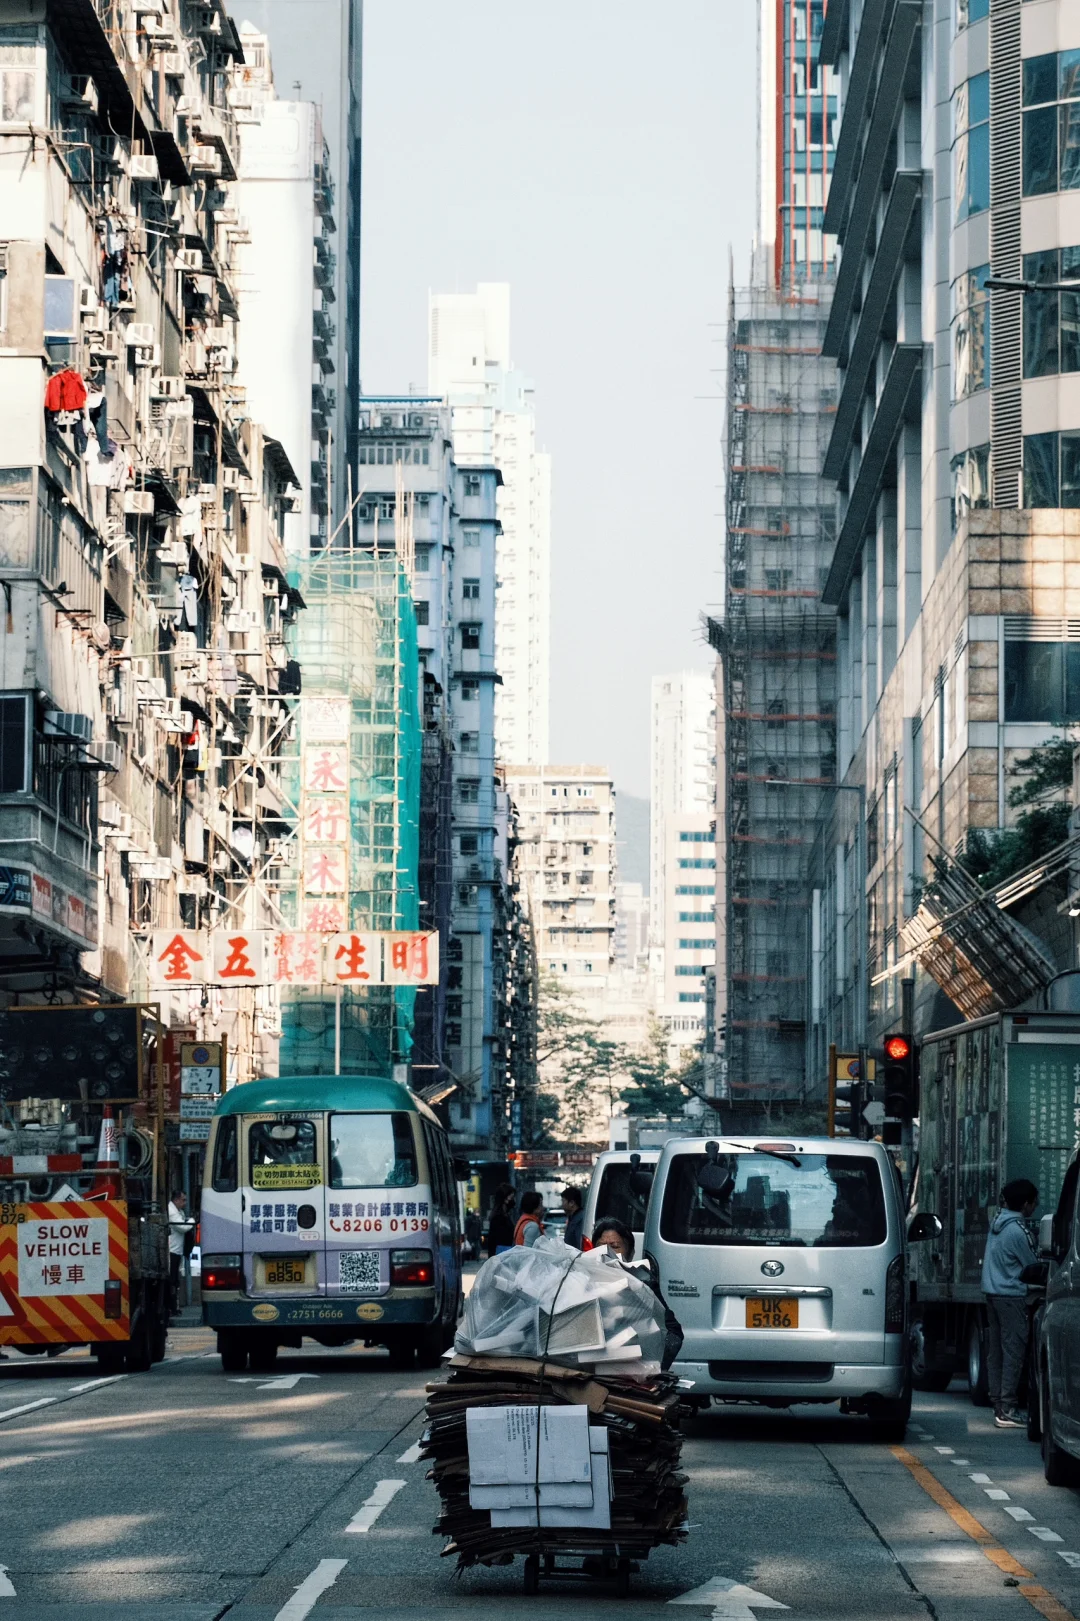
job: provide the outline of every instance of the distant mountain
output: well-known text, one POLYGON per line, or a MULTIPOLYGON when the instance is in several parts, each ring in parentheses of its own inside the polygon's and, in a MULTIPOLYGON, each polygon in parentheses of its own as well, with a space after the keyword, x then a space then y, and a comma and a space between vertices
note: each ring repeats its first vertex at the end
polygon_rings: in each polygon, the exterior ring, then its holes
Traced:
POLYGON ((650 805, 648 800, 617 790, 616 797, 616 831, 618 874, 620 882, 641 882, 645 895, 649 895, 650 869, 650 805))

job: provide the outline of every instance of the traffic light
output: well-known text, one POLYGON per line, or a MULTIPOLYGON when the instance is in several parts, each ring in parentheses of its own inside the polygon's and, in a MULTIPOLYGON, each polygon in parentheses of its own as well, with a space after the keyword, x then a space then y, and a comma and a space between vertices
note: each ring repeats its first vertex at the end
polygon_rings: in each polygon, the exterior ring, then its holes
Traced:
POLYGON ((861 1076, 861 1061, 856 1055, 838 1054, 832 1049, 829 1079, 829 1135, 864 1138, 868 1135, 863 1115, 863 1111, 872 1093, 872 1088, 861 1076))
POLYGON ((884 1043, 884 1100, 886 1117, 906 1124, 912 1122, 918 1112, 919 1098, 917 1053, 911 1037, 901 1033, 895 1033, 886 1037, 884 1043))

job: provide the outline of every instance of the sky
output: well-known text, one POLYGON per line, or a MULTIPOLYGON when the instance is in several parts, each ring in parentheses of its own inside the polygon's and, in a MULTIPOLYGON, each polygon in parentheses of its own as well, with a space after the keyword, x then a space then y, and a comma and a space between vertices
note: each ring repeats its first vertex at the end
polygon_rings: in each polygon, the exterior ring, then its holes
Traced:
POLYGON ((746 0, 430 0, 365 0, 362 382, 366 393, 426 388, 427 291, 471 291, 479 280, 511 282, 512 363, 535 378, 539 445, 553 454, 551 761, 604 764, 627 793, 648 794, 650 676, 711 662, 699 619, 720 597, 724 332, 730 251, 743 280, 755 223, 755 4, 746 0))

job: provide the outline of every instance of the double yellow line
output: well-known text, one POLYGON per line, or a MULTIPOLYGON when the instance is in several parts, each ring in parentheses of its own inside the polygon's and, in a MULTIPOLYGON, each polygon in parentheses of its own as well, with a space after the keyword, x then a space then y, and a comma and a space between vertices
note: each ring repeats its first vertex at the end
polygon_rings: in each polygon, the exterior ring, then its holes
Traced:
POLYGON ((965 1509, 925 1466, 904 1447, 894 1446, 889 1449, 933 1501, 946 1512, 955 1524, 978 1545, 985 1557, 1008 1577, 1015 1578, 1018 1591, 1047 1621, 1077 1621, 1072 1612, 1044 1588, 1034 1581, 1034 1575, 1015 1559, 971 1513, 965 1509))

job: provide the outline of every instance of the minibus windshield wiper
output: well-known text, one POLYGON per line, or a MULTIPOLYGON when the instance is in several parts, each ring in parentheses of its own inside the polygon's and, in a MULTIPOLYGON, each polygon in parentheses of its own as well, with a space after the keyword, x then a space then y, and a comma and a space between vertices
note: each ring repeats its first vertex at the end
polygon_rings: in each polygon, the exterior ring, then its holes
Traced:
POLYGON ((733 1143, 732 1146, 741 1151, 767 1155, 792 1164, 797 1168, 801 1168, 801 1161, 798 1157, 768 1147, 733 1143))

